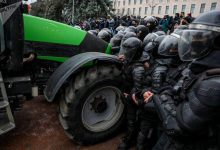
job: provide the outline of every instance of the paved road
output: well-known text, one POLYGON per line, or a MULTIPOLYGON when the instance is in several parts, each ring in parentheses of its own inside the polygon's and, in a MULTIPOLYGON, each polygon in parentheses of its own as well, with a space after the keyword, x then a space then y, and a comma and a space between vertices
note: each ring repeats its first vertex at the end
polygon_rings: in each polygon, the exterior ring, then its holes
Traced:
POLYGON ((0 149, 3 150, 115 150, 120 141, 120 135, 108 141, 95 145, 86 147, 77 145, 70 140, 68 138, 64 133, 62 128, 58 120, 58 104, 54 103, 48 103, 41 97, 37 97, 30 101, 25 102, 22 110, 15 113, 16 127, 17 128, 0 137, 0 149))

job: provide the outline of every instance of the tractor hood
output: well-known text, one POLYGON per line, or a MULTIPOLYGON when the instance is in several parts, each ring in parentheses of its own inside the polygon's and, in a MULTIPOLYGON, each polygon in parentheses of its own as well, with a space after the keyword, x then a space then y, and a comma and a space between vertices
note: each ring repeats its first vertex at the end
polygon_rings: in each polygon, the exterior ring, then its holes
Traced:
POLYGON ((54 61, 63 62, 74 55, 86 52, 94 52, 111 53, 111 47, 108 43, 90 34, 85 31, 78 29, 68 25, 49 20, 24 14, 23 16, 24 22, 24 27, 25 49, 26 52, 34 51, 37 55, 39 59, 50 60, 54 61))

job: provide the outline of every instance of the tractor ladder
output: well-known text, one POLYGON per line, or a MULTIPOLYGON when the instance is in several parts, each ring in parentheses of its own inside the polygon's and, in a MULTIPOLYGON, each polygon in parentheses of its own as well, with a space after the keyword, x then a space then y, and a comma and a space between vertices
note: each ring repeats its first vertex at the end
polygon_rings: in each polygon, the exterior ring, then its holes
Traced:
POLYGON ((13 129, 14 127, 15 129, 15 124, 14 119, 10 106, 8 98, 6 91, 5 85, 4 82, 1 71, 0 74, 0 81, 1 95, 2 97, 0 101, 0 135, 1 135, 13 129))

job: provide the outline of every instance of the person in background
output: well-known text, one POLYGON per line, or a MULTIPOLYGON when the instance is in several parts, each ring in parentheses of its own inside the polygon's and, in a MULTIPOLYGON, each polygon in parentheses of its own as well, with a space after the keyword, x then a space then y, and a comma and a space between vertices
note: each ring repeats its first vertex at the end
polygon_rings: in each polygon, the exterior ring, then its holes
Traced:
POLYGON ((180 17, 181 19, 185 17, 185 12, 181 12, 180 17))
POLYGON ((180 19, 180 14, 178 13, 176 13, 174 19, 174 21, 179 21, 180 19))
POLYGON ((160 20, 159 25, 161 25, 164 32, 167 33, 169 26, 169 16, 167 15, 166 14, 162 20, 160 20))
POLYGON ((116 34, 115 33, 115 29, 114 28, 115 22, 113 18, 109 18, 108 20, 109 26, 110 31, 111 30, 112 35, 116 34))

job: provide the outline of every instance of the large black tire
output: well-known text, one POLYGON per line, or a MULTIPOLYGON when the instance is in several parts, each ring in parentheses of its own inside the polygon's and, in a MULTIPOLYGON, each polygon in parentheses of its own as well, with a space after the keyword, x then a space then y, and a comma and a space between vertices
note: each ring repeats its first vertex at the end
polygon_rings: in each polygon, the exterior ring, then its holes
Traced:
POLYGON ((87 145, 96 143, 107 139, 113 136, 119 130, 122 123, 124 119, 124 105, 122 100, 121 87, 121 71, 114 65, 104 65, 100 66, 96 66, 92 68, 83 70, 75 76, 72 79, 68 86, 64 90, 62 98, 60 102, 60 111, 59 118, 62 125, 67 135, 72 139, 79 144, 87 145), (106 120, 102 120, 108 112, 111 112, 112 108, 112 115, 111 113, 107 116, 106 120), (95 119, 95 123, 91 124, 95 119), (95 100, 92 103, 91 100, 95 100), (92 120, 89 118, 94 118, 92 120), (101 115, 101 119, 99 118, 101 115))

